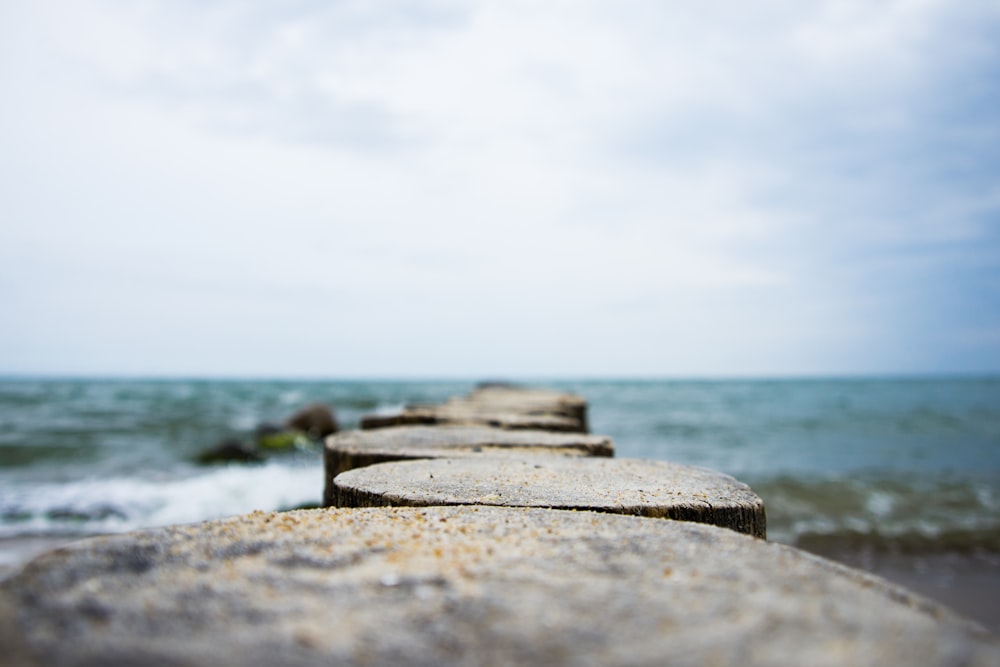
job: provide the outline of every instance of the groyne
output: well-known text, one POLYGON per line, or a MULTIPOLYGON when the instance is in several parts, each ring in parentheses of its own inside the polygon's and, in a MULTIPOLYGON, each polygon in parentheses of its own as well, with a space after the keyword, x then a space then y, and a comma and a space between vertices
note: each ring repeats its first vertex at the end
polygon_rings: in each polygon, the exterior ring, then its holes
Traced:
POLYGON ((610 438, 585 434, 560 432, 554 433, 536 430, 509 430, 488 426, 455 424, 434 427, 420 426, 402 426, 371 431, 349 431, 327 439, 324 448, 325 483, 324 488, 324 504, 328 506, 335 504, 333 479, 338 475, 349 470, 384 462, 420 459, 450 458, 491 458, 540 454, 581 457, 614 457, 614 446, 610 438))
POLYGON ((580 397, 494 385, 439 406, 423 406, 402 412, 432 421, 399 421, 328 437, 324 456, 326 509, 256 514, 87 540, 39 557, 0 585, 0 655, 11 665, 160 664, 181 665, 503 665, 540 664, 553 665, 991 665, 1000 664, 998 638, 940 606, 875 577, 766 540, 763 502, 746 485, 714 471, 661 462, 614 458, 610 438, 586 434, 586 403, 580 397))

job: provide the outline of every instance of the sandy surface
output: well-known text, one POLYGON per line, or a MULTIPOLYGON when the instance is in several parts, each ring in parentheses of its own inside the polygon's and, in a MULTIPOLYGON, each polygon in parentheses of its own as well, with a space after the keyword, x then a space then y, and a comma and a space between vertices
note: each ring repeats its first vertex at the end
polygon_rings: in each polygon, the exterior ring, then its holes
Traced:
MULTIPOLYGON (((868 553, 845 551, 818 554, 850 566, 870 572, 943 604, 960 614, 979 623, 995 634, 1000 635, 1000 554, 965 555, 961 554, 933 554, 925 555, 868 553)), ((73 542, 81 538, 55 537, 19 537, 0 539, 0 580, 10 576, 31 559, 44 552, 73 542)))
POLYGON ((399 664, 706 665, 1000 665, 1000 640, 941 607, 876 578, 800 551, 712 526, 604 513, 469 506, 459 507, 336 509, 281 513, 258 512, 224 520, 91 540, 43 557, 0 586, 0 653, 31 666, 56 664, 295 665, 334 664, 395 665, 399 664))

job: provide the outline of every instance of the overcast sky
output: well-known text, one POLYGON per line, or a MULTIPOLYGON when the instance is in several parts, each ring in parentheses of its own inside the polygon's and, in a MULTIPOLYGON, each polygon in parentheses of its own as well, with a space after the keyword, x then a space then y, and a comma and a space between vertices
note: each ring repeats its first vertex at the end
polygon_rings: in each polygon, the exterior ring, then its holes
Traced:
POLYGON ((1000 2, 972 0, 696 2, 482 2, 0 1, 0 373, 367 377, 692 376, 1000 372, 1000 2))

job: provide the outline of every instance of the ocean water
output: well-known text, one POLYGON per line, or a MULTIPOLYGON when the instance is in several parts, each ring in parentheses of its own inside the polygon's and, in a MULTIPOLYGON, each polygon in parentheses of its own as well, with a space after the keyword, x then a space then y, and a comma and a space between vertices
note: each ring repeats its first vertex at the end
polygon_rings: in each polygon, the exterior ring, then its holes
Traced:
MULTIPOLYGON (((721 470, 750 484, 766 501, 769 539, 826 551, 858 548, 910 553, 1000 554, 1000 378, 724 381, 556 381, 527 383, 572 391, 588 398, 591 432, 612 436, 620 456, 668 460, 721 470)), ((320 401, 332 405, 343 428, 353 428, 364 413, 395 410, 410 402, 439 402, 472 389, 476 382, 410 382, 0 379, 0 538, 67 537, 197 521, 260 509, 271 510, 318 502, 324 486, 319 448, 271 458, 265 464, 196 465, 193 457, 225 437, 248 436, 259 422, 279 422, 306 403, 320 401)))

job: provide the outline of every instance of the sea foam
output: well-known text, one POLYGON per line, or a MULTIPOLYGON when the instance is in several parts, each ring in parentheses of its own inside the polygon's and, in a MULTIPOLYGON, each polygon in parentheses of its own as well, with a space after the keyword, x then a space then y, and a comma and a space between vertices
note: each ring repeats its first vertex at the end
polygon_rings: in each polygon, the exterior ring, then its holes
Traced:
POLYGON ((274 510, 319 502, 322 489, 322 467, 318 465, 291 465, 281 462, 271 462, 262 466, 228 466, 207 470, 197 475, 163 479, 146 479, 135 477, 88 478, 66 483, 47 483, 3 488, 0 492, 0 537, 39 534, 82 534, 114 532, 179 523, 189 523, 257 510, 274 510))

